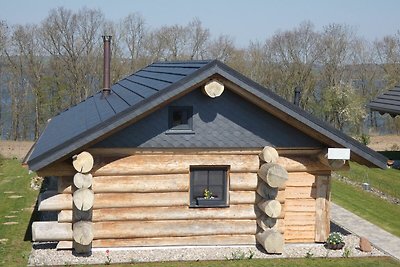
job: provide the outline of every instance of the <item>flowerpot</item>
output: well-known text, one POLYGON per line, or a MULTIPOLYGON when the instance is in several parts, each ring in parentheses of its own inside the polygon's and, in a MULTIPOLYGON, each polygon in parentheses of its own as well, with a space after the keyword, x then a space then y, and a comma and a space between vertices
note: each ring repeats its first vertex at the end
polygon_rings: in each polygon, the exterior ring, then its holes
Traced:
POLYGON ((326 248, 333 250, 338 250, 343 248, 345 244, 343 241, 342 243, 334 244, 327 243, 326 246, 326 248))

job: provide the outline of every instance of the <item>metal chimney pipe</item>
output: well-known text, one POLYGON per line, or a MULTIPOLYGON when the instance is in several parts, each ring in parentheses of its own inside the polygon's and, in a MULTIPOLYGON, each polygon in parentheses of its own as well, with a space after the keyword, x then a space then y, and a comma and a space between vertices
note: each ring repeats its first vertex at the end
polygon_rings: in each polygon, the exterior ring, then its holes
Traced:
POLYGON ((301 88, 299 87, 295 87, 294 94, 294 101, 293 103, 297 106, 301 105, 300 104, 301 92, 301 88))
POLYGON ((103 95, 107 95, 110 94, 110 67, 111 53, 110 44, 112 36, 102 36, 103 40, 104 53, 104 57, 103 78, 103 95))

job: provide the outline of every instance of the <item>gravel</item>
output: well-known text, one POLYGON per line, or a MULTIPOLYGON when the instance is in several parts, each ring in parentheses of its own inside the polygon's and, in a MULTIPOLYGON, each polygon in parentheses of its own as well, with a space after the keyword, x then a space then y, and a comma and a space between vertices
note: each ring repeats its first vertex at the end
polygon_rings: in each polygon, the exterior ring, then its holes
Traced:
POLYGON ((108 249, 93 249, 92 254, 85 256, 75 256, 71 250, 55 250, 55 243, 35 243, 29 258, 28 266, 44 266, 86 264, 123 263, 166 261, 188 261, 211 260, 235 260, 251 258, 265 258, 269 259, 276 258, 294 258, 315 257, 344 257, 347 251, 349 257, 357 257, 386 256, 383 252, 373 247, 372 252, 363 252, 359 250, 359 237, 352 234, 348 234, 344 236, 345 246, 342 250, 329 250, 325 248, 323 244, 286 244, 282 255, 274 255, 266 254, 262 248, 257 246, 210 246, 188 247, 159 247, 119 249, 115 248, 108 249))

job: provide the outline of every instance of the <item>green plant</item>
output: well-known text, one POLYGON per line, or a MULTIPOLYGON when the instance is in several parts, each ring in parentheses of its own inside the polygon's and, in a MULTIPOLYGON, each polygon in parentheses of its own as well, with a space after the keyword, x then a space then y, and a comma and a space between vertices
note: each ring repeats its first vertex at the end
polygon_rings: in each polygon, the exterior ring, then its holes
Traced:
POLYGON ((207 189, 204 190, 204 194, 203 194, 205 199, 212 199, 213 197, 213 193, 207 189))
POLYGON ((370 136, 367 134, 363 133, 359 135, 359 137, 358 135, 356 139, 361 143, 365 145, 368 145, 370 142, 370 136))
POLYGON ((337 232, 333 232, 331 233, 330 233, 326 241, 326 244, 329 246, 333 245, 344 244, 343 237, 343 235, 341 233, 337 232))
POLYGON ((351 256, 351 249, 349 247, 345 247, 343 252, 342 255, 343 258, 347 258, 351 256))
POLYGON ((253 258, 255 254, 255 252, 249 249, 248 256, 246 252, 239 250, 231 253, 231 257, 226 257, 226 260, 243 260, 247 259, 249 260, 253 258))
POLYGON ((312 258, 314 254, 309 250, 309 252, 308 250, 305 256, 305 258, 312 258))
POLYGON ((110 265, 111 263, 111 258, 109 254, 109 250, 106 250, 106 259, 105 263, 106 265, 110 265))

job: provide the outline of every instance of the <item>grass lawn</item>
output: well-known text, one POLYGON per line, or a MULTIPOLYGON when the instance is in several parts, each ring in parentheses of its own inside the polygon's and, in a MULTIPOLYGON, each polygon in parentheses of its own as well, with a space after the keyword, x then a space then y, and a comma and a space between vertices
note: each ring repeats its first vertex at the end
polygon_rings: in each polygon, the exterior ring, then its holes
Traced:
POLYGON ((400 170, 390 169, 384 170, 376 168, 368 168, 359 164, 350 161, 350 171, 338 172, 340 174, 354 181, 361 183, 368 182, 372 187, 384 192, 389 195, 395 197, 400 198, 400 170))
POLYGON ((5 160, 0 158, 0 194, 1 198, 0 213, 0 266, 26 266, 31 247, 30 241, 23 241, 25 234, 32 212, 33 206, 35 202, 38 192, 30 188, 30 179, 31 175, 28 175, 27 170, 21 167, 21 164, 16 160, 5 160))
MULTIPOLYGON (((227 267, 260 267, 264 266, 273 267, 290 267, 294 266, 298 267, 323 266, 330 267, 353 266, 389 266, 399 266, 399 262, 387 257, 372 257, 370 258, 316 258, 304 259, 306 258, 298 259, 274 259, 270 260, 260 259, 243 260, 229 261, 213 261, 191 262, 182 262, 160 263, 153 263, 135 264, 134 266, 142 267, 180 267, 184 266, 197 267, 218 267, 222 266, 227 267)), ((119 266, 132 266, 134 265, 116 265, 119 266)))
POLYGON ((333 178, 332 183, 332 200, 336 203, 376 225, 395 235, 400 237, 400 205, 392 204, 358 188, 337 180, 333 178))

